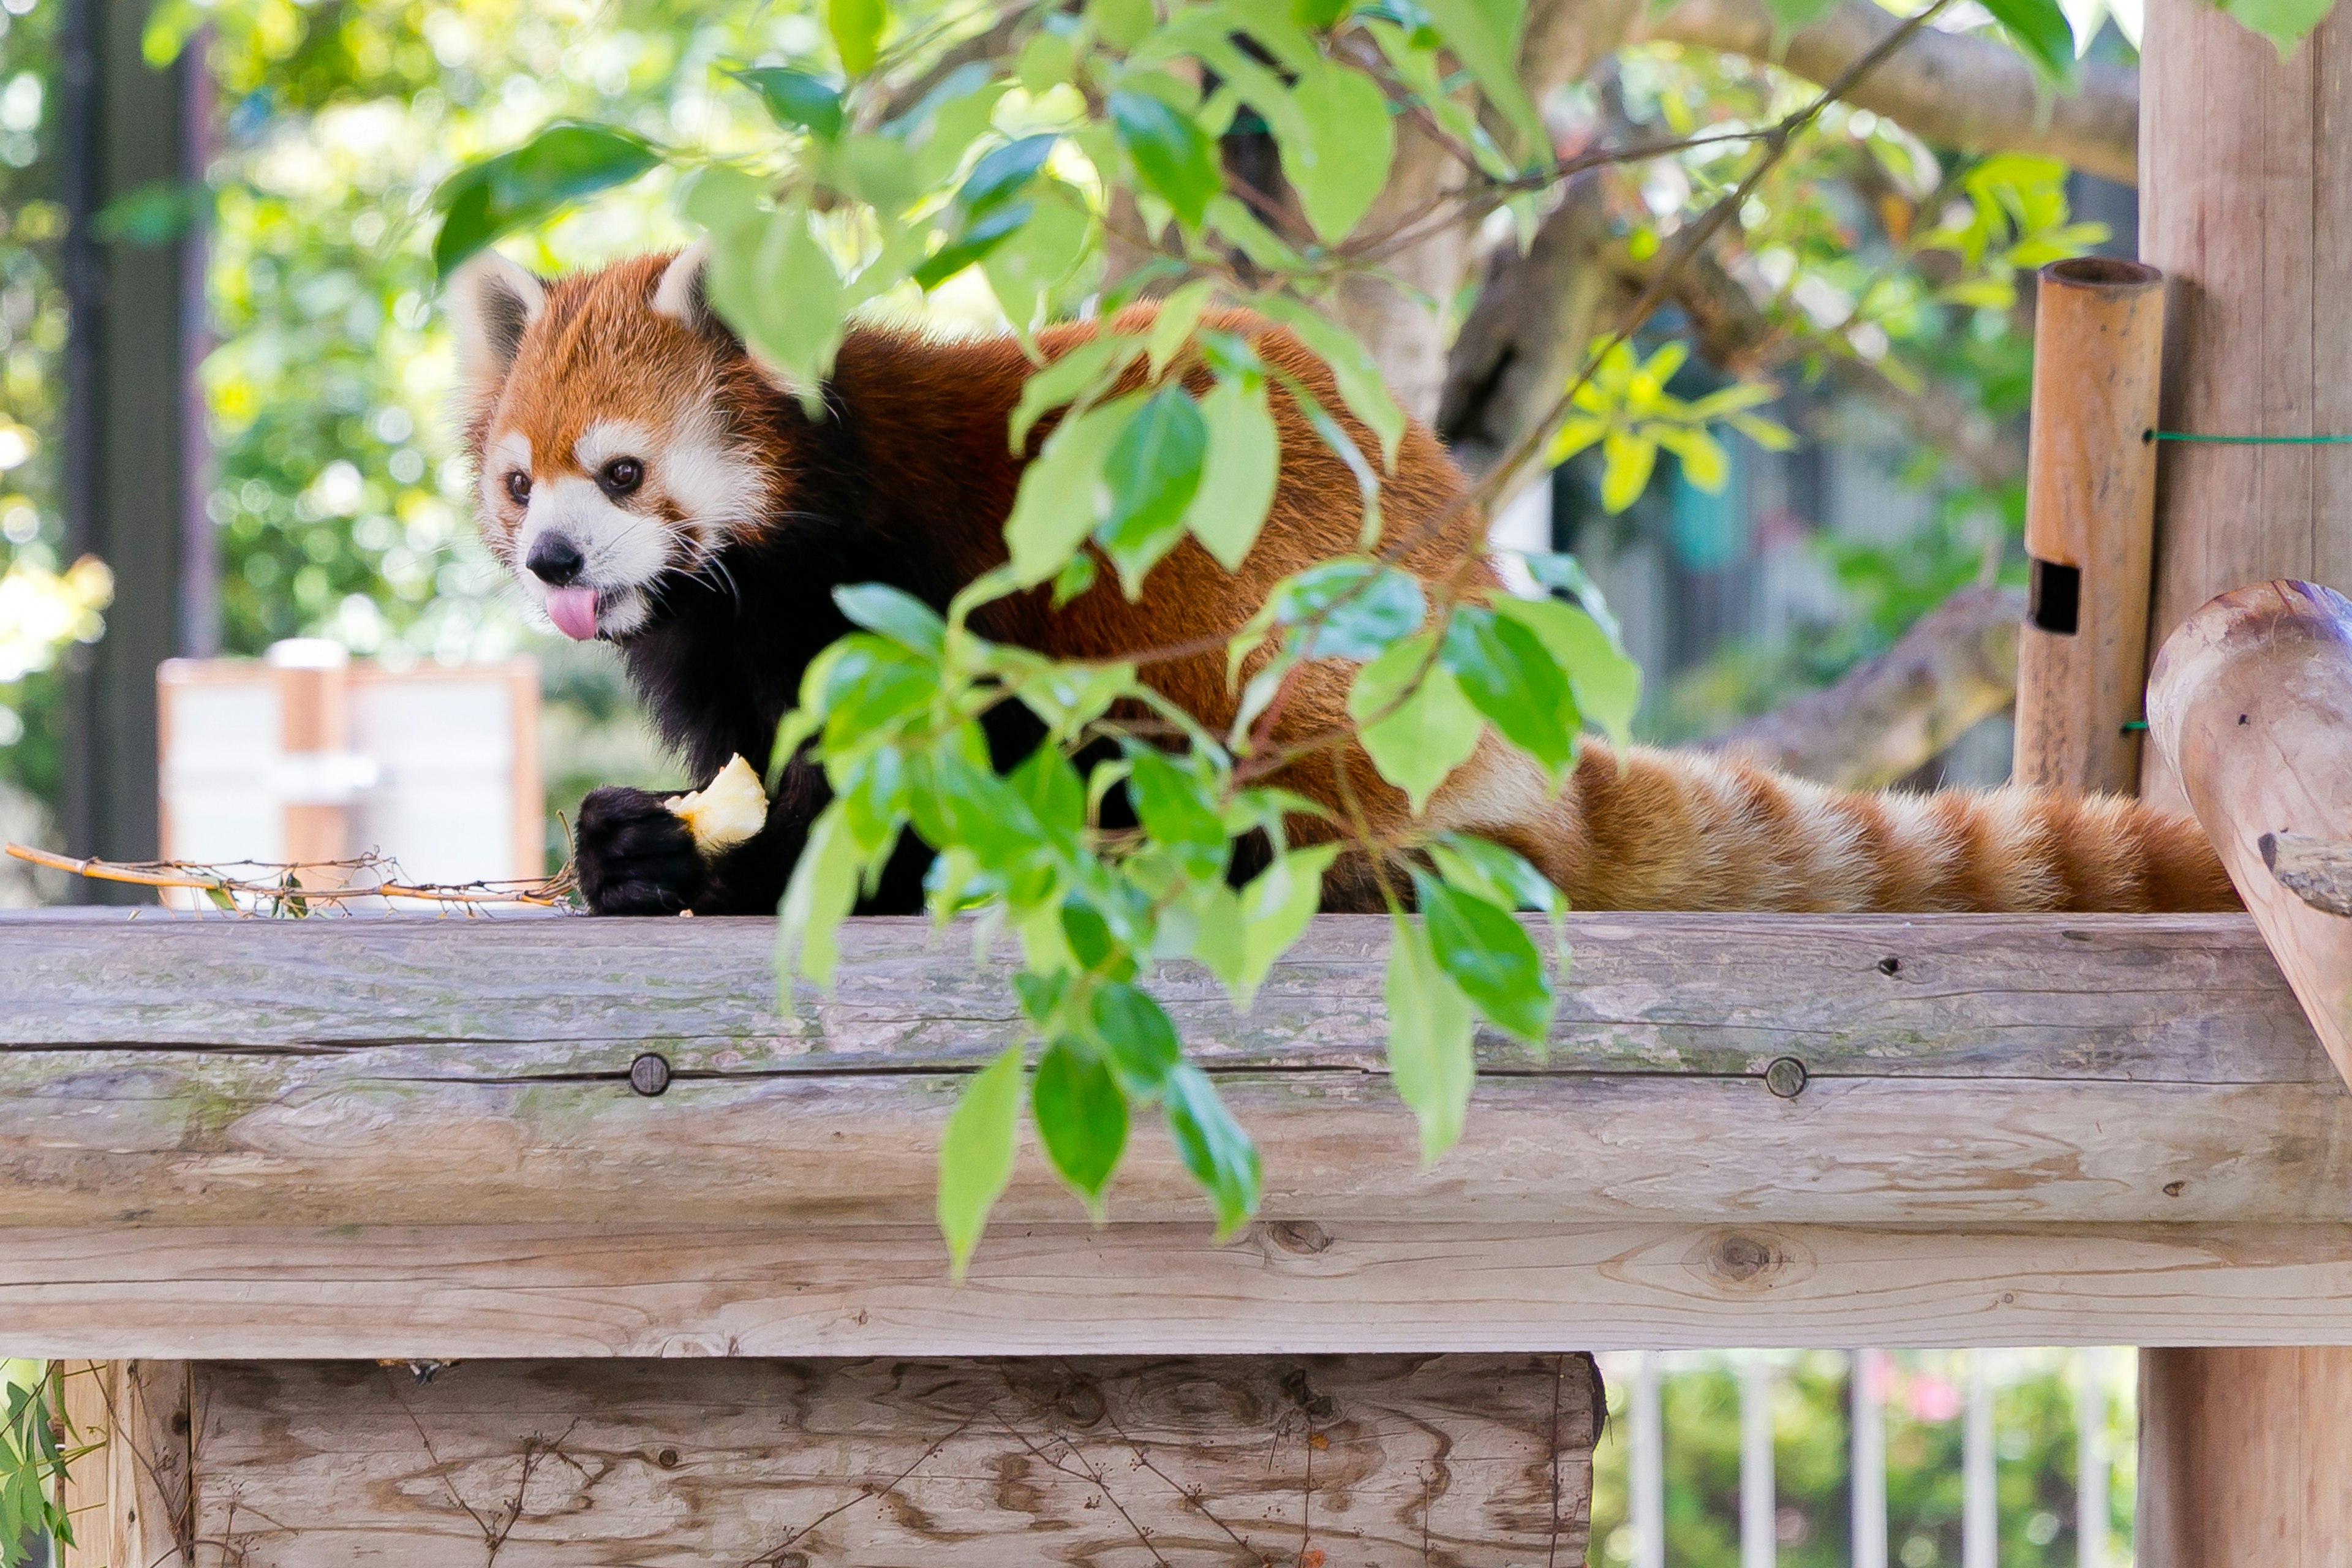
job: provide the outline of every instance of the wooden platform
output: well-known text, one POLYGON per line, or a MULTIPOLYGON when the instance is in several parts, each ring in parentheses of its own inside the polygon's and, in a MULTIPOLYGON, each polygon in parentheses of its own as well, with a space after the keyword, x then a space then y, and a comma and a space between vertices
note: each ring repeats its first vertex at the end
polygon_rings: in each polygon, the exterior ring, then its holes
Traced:
POLYGON ((1013 1036, 1001 975, 973 963, 968 933, 903 921, 854 925, 836 996, 775 1011, 764 921, 0 921, 0 1314, 16 1353, 100 1357, 1118 1354, 1570 1350, 1655 1344, 2352 1343, 2352 1102, 2244 917, 1580 917, 1569 994, 1547 1055, 1489 1038, 1464 1144, 1426 1172, 1380 1063, 1382 921, 1326 916, 1242 1019, 1202 973, 1173 971, 1160 989, 1265 1153, 1264 1220, 1223 1248, 1160 1131, 1142 1131, 1097 1231, 1031 1152, 960 1289, 929 1219, 936 1138, 960 1079, 1013 1036), (632 1091, 631 1062, 652 1051, 675 1075, 658 1098, 632 1091))

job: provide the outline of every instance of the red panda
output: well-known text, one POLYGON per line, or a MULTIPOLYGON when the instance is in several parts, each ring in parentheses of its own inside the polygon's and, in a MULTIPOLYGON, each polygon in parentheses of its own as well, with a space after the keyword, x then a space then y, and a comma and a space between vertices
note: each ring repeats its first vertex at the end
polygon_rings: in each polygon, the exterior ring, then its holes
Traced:
MULTIPOLYGON (((884 581, 937 606, 1005 556, 1002 534, 1026 458, 1007 450, 1007 423, 1031 364, 1011 337, 950 340, 872 324, 850 331, 813 418, 703 303, 698 252, 637 258, 551 282, 487 252, 453 278, 466 449, 477 471, 482 534, 532 605, 568 637, 611 641, 657 726, 704 781, 735 753, 763 760, 811 658, 849 627, 830 596, 837 584, 884 581)), ((2196 824, 2131 802, 2004 790, 1917 795, 1840 792, 1718 758, 1588 743, 1563 792, 1491 735, 1426 805, 1423 825, 1477 833, 1518 849, 1585 910, 2205 910, 2235 907, 2229 882, 2196 824)), ((1056 657, 1099 658, 1230 637, 1287 574, 1353 549, 1360 510, 1354 477, 1279 394, 1280 484, 1258 546, 1232 575, 1188 539, 1151 571, 1136 603, 1106 580, 1056 612, 1041 591, 989 605, 973 623, 982 634, 1056 657)), ((597 789, 580 809, 574 858, 585 900, 601 913, 745 913, 772 910, 826 790, 820 772, 802 762, 788 768, 764 832, 707 865, 660 797, 629 788, 597 789)), ((1419 538, 1402 563, 1475 596, 1496 590, 1457 470, 1427 427, 1407 428, 1381 498, 1391 537, 1419 538)), ((1353 748, 1318 753, 1279 782, 1335 808, 1346 798, 1382 834, 1410 823, 1408 802, 1353 748)), ((1343 725, 1352 666, 1324 660, 1303 671, 1279 716, 1276 744, 1343 725)), ((1235 710, 1221 650, 1149 667, 1153 685, 1220 731, 1235 710)), ((1285 330, 1241 313, 1213 318, 1336 410, 1343 405, 1328 369, 1285 330)), ((864 909, 915 912, 928 851, 909 842, 864 909)), ((1370 879, 1343 858, 1326 888, 1327 908, 1379 907, 1370 879)), ((1046 353, 1064 353, 1097 330, 1077 322, 1042 334, 1046 353)), ((1021 754, 1019 736, 992 735, 1005 763, 1021 754)))

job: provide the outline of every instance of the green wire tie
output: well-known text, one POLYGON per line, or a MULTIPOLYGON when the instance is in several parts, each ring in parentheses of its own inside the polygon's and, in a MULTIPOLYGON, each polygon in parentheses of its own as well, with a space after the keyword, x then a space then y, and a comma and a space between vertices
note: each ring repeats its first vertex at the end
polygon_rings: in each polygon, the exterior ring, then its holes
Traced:
POLYGON ((2333 444, 2352 444, 2352 435, 2275 436, 2245 436, 2151 430, 2143 431, 2143 444, 2163 441, 2246 445, 2272 445, 2291 446, 2333 444))

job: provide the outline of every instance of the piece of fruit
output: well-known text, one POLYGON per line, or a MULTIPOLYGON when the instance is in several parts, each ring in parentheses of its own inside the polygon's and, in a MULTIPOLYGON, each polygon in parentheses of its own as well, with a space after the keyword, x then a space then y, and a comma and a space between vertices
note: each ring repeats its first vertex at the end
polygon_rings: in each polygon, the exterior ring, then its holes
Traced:
POLYGON ((731 757, 727 765, 703 789, 667 799, 665 805, 687 823, 698 851, 707 858, 719 854, 753 837, 764 826, 770 806, 761 779, 740 754, 731 757))

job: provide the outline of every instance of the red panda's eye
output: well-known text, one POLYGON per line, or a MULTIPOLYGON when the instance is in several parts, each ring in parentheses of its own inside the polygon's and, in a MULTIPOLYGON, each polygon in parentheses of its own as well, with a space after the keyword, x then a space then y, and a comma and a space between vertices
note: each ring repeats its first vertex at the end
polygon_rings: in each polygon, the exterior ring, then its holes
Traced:
POLYGON ((604 465, 598 476, 598 483, 609 498, 618 500, 636 490, 643 482, 644 471, 642 462, 632 458, 615 458, 604 465))
POLYGON ((510 470, 506 477, 505 487, 509 497, 517 505, 527 505, 531 489, 531 479, 524 470, 510 470))

